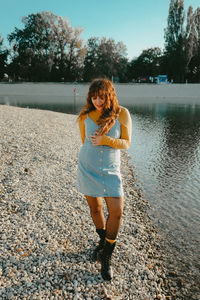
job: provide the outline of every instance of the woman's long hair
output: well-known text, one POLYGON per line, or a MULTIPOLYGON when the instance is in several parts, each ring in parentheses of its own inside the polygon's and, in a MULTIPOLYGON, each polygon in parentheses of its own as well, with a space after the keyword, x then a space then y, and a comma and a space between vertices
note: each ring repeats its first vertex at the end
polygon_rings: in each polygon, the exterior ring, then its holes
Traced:
POLYGON ((97 78, 92 81, 90 85, 89 90, 87 95, 86 104, 82 109, 79 115, 80 119, 83 115, 87 114, 92 111, 96 109, 95 108, 92 102, 92 97, 100 97, 100 98, 105 100, 103 106, 102 113, 97 122, 100 127, 98 131, 97 132, 98 135, 102 135, 108 133, 110 129, 111 129, 115 122, 115 121, 119 115, 121 109, 120 109, 114 87, 111 81, 107 79, 105 79, 97 78))

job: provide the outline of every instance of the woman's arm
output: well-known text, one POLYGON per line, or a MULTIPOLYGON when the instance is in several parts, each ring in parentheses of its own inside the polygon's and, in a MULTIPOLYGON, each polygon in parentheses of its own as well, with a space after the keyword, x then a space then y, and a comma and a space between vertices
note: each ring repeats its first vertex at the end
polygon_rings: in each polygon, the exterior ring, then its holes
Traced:
POLYGON ((85 140, 85 123, 84 122, 87 116, 86 115, 80 118, 79 119, 79 126, 80 132, 82 143, 83 144, 85 140))
POLYGON ((131 141, 132 126, 132 122, 129 111, 125 108, 122 107, 121 110, 118 120, 120 122, 121 128, 121 135, 120 139, 113 138, 109 136, 105 135, 102 136, 101 143, 99 144, 109 146, 116 149, 127 149, 130 147, 131 141))

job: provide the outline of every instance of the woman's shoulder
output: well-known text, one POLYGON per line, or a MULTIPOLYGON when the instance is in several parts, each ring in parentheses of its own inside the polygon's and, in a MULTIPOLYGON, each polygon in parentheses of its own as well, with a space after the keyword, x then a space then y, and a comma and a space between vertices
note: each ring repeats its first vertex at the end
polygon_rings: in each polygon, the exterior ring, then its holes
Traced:
POLYGON ((88 114, 82 114, 84 115, 79 115, 78 119, 79 125, 79 126, 83 126, 84 124, 85 119, 86 121, 87 115, 88 114))
POLYGON ((126 108, 122 106, 120 106, 120 110, 121 108, 118 119, 120 123, 126 126, 127 126, 130 121, 131 117, 130 116, 129 110, 126 108))
POLYGON ((79 121, 83 121, 87 118, 87 114, 84 114, 79 116, 79 121))
POLYGON ((130 116, 129 110, 126 108, 122 106, 120 106, 120 110, 121 109, 119 114, 119 118, 126 118, 130 116))

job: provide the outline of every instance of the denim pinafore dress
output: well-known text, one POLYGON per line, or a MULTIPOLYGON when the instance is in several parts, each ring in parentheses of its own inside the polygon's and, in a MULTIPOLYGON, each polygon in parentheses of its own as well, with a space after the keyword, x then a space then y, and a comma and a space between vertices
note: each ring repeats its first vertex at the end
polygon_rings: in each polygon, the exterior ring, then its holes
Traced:
MULTIPOLYGON (((87 114, 87 117, 84 122, 85 122, 85 140, 79 152, 78 167, 76 185, 78 191, 85 195, 95 197, 118 197, 123 196, 123 192, 122 181, 120 171, 120 150, 112 148, 108 146, 94 146, 90 140, 90 136, 95 134, 99 127, 87 114)), ((109 136, 115 138, 120 138, 121 134, 121 127, 118 119, 113 126, 107 134, 109 136)))

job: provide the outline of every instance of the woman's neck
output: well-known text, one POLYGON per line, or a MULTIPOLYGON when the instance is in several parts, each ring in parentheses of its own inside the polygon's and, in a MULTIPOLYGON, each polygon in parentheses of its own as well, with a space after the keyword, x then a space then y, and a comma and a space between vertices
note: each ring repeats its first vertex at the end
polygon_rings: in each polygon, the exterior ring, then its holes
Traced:
POLYGON ((102 113, 102 111, 100 111, 96 109, 95 108, 95 112, 97 115, 101 115, 102 113))

